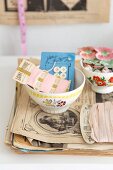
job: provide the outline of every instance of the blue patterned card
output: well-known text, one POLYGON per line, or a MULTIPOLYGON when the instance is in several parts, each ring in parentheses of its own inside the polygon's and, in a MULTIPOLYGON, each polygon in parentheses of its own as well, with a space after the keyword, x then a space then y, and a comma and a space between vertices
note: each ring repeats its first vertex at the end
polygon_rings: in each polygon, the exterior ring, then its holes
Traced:
POLYGON ((71 83, 70 90, 73 90, 74 88, 74 77, 75 69, 74 71, 75 65, 75 55, 74 53, 70 53, 56 52, 42 52, 41 57, 40 69, 49 71, 50 74, 55 75, 62 78, 69 80, 71 80, 71 83))

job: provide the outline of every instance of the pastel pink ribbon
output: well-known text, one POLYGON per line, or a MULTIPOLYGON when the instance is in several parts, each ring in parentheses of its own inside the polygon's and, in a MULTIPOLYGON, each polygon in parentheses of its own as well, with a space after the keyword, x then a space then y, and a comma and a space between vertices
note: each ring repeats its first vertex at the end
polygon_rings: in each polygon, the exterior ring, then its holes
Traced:
POLYGON ((26 24, 25 15, 24 4, 23 0, 19 0, 17 1, 18 3, 18 12, 19 20, 21 35, 21 44, 22 52, 23 56, 27 56, 27 52, 26 37, 26 30, 27 32, 26 24))
POLYGON ((90 111, 89 121, 91 128, 91 135, 92 139, 93 139, 97 142, 113 142, 113 102, 107 102, 103 103, 98 103, 93 105, 90 111))

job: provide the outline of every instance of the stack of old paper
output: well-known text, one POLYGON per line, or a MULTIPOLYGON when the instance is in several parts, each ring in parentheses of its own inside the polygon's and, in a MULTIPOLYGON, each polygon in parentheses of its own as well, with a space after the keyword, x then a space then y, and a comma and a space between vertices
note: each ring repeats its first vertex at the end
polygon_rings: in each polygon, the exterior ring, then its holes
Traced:
POLYGON ((112 99, 113 93, 109 94, 112 96, 106 95, 97 95, 90 89, 89 85, 86 84, 82 94, 76 102, 71 106, 69 110, 64 113, 58 114, 52 114, 46 113, 40 109, 39 105, 38 105, 33 101, 31 100, 23 86, 17 86, 17 90, 16 97, 12 110, 6 134, 5 143, 10 145, 10 146, 18 151, 30 153, 28 152, 51 152, 56 151, 54 152, 61 151, 59 152, 66 151, 74 150, 76 151, 78 150, 103 151, 113 150, 113 145, 111 144, 97 144, 97 143, 90 145, 86 144, 83 139, 81 134, 80 125, 80 111, 83 104, 87 104, 91 105, 96 102, 100 102, 112 99))

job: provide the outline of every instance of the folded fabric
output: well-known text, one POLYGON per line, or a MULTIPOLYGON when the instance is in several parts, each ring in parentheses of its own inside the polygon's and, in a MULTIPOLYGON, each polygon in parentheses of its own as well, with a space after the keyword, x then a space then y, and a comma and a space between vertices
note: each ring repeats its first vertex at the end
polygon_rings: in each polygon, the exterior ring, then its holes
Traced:
POLYGON ((40 69, 48 71, 49 73, 63 79, 70 80, 71 82, 70 86, 70 90, 73 90, 75 86, 75 78, 74 80, 75 74, 75 55, 74 53, 64 52, 66 53, 60 52, 42 52, 41 55, 40 69))
POLYGON ((93 139, 97 142, 113 142, 113 102, 107 102, 103 103, 98 103, 93 105, 90 111, 89 121, 91 128, 91 135, 92 139, 93 139))
POLYGON ((70 81, 62 79, 50 74, 46 71, 42 70, 38 68, 32 63, 29 61, 25 60, 24 59, 18 68, 13 78, 13 79, 22 84, 26 84, 30 86, 35 89, 35 90, 44 92, 49 93, 61 93, 69 91, 70 85, 70 81))

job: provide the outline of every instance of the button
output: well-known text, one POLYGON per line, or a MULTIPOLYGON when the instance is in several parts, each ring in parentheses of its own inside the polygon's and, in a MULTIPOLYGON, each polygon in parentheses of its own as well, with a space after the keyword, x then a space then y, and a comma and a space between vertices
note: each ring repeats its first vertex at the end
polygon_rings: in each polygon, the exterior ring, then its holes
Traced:
POLYGON ((60 78, 60 74, 59 73, 56 73, 53 75, 57 77, 60 78))
POLYGON ((54 72, 57 73, 61 70, 60 69, 59 67, 54 67, 54 72))
POLYGON ((65 73, 61 73, 60 76, 60 78, 65 79, 66 78, 66 74, 65 73))
POLYGON ((67 69, 66 67, 61 67, 60 70, 62 73, 66 73, 67 69))

